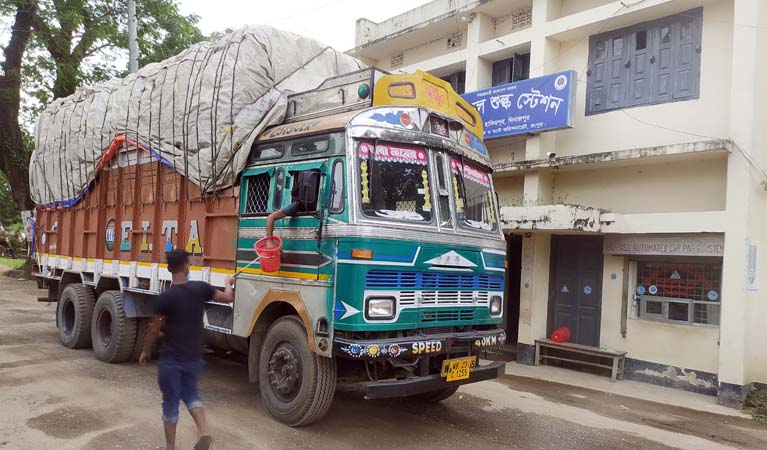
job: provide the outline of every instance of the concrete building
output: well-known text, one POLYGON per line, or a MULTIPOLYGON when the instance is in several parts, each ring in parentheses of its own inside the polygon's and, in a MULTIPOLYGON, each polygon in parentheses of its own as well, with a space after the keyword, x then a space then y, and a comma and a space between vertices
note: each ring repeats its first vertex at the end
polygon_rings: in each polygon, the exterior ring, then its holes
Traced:
POLYGON ((736 405, 750 388, 767 382, 767 252, 767 57, 767 2, 754 0, 437 0, 380 23, 359 18, 353 55, 387 71, 426 70, 450 82, 460 93, 478 91, 497 107, 504 102, 491 87, 572 70, 569 127, 552 131, 520 132, 509 115, 500 127, 483 115, 486 142, 494 162, 494 180, 509 246, 509 274, 506 301, 509 335, 517 344, 517 360, 532 363, 535 340, 545 337, 562 324, 570 326, 575 343, 627 351, 627 377, 719 395, 721 402, 736 405))

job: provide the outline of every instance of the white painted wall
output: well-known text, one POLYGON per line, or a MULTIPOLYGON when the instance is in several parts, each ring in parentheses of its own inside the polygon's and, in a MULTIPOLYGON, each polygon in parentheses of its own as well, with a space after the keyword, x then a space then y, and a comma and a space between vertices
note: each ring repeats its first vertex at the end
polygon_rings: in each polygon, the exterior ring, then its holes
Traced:
POLYGON ((625 257, 607 255, 604 260, 602 310, 600 346, 628 352, 627 357, 644 361, 713 373, 718 373, 719 350, 718 345, 719 329, 715 327, 690 326, 656 322, 638 319, 628 319, 627 324, 627 336, 623 337, 620 330, 623 286, 626 281, 623 274, 625 257), (616 274, 616 279, 612 279, 612 274, 616 274))
POLYGON ((553 180, 553 203, 572 204, 605 209, 613 212, 626 213, 651 213, 713 211, 725 210, 726 160, 722 157, 717 159, 692 159, 682 162, 645 164, 633 166, 587 170, 554 171, 553 180))
POLYGON ((493 181, 495 190, 499 193, 500 207, 502 208, 508 206, 517 206, 522 204, 524 195, 524 176, 520 175, 518 176, 513 176, 495 177, 493 181))
POLYGON ((700 99, 633 108, 586 116, 586 72, 588 57, 588 38, 573 40, 561 43, 560 55, 555 61, 555 71, 573 69, 578 73, 577 101, 572 129, 555 132, 555 145, 558 156, 583 154, 682 143, 713 138, 727 138, 729 134, 729 124, 732 46, 732 2, 718 2, 706 4, 703 10, 700 99), (629 116, 657 126, 643 124, 629 116), (693 134, 667 130, 659 127, 669 128, 693 134))
POLYGON ((460 32, 462 35, 461 49, 449 49, 447 44, 448 36, 444 36, 436 37, 431 41, 403 51, 403 65, 394 69, 391 66, 391 57, 386 58, 382 58, 376 61, 376 66, 387 71, 395 71, 408 66, 412 66, 431 59, 446 56, 452 53, 457 53, 466 48, 466 30, 460 32))
POLYGON ((561 0, 561 7, 559 17, 563 17, 590 9, 615 2, 612 0, 561 0))

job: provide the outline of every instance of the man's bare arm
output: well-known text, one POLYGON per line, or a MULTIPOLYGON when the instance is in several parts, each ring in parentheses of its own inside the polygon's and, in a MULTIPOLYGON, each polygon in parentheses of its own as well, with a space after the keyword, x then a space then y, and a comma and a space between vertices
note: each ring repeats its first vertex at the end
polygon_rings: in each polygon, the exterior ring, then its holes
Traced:
POLYGON ((233 292, 235 281, 234 277, 228 276, 225 281, 225 287, 224 291, 216 290, 214 296, 214 300, 220 302, 232 302, 234 299, 234 292, 233 292))
POLYGON ((144 338, 144 345, 139 360, 139 364, 145 367, 151 359, 158 337, 165 323, 165 317, 161 315, 155 315, 152 320, 144 338))
POLYGON ((272 237, 273 235, 274 225, 275 221, 287 217, 283 211, 280 209, 273 212, 267 216, 266 223, 266 237, 272 237))

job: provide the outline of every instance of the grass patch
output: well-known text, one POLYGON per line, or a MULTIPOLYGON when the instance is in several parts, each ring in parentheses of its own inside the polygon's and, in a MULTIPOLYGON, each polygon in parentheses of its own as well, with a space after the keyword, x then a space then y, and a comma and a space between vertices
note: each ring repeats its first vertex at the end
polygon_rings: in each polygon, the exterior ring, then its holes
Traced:
POLYGON ((4 266, 9 268, 12 269, 17 269, 21 268, 24 264, 25 263, 25 259, 15 259, 3 257, 0 257, 0 266, 4 266))

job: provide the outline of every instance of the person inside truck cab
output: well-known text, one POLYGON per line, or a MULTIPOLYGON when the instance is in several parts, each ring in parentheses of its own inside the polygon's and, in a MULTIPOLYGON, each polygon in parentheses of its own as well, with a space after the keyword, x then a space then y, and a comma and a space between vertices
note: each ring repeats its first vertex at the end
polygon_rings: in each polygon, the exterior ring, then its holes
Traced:
POLYGON ((271 213, 267 216, 266 223, 266 237, 273 237, 275 221, 288 217, 294 217, 302 213, 310 212, 316 210, 317 204, 315 191, 315 201, 310 203, 304 203, 300 201, 299 196, 300 188, 301 184, 306 182, 312 173, 317 173, 316 171, 307 170, 292 173, 293 185, 291 191, 291 203, 287 206, 271 213))

